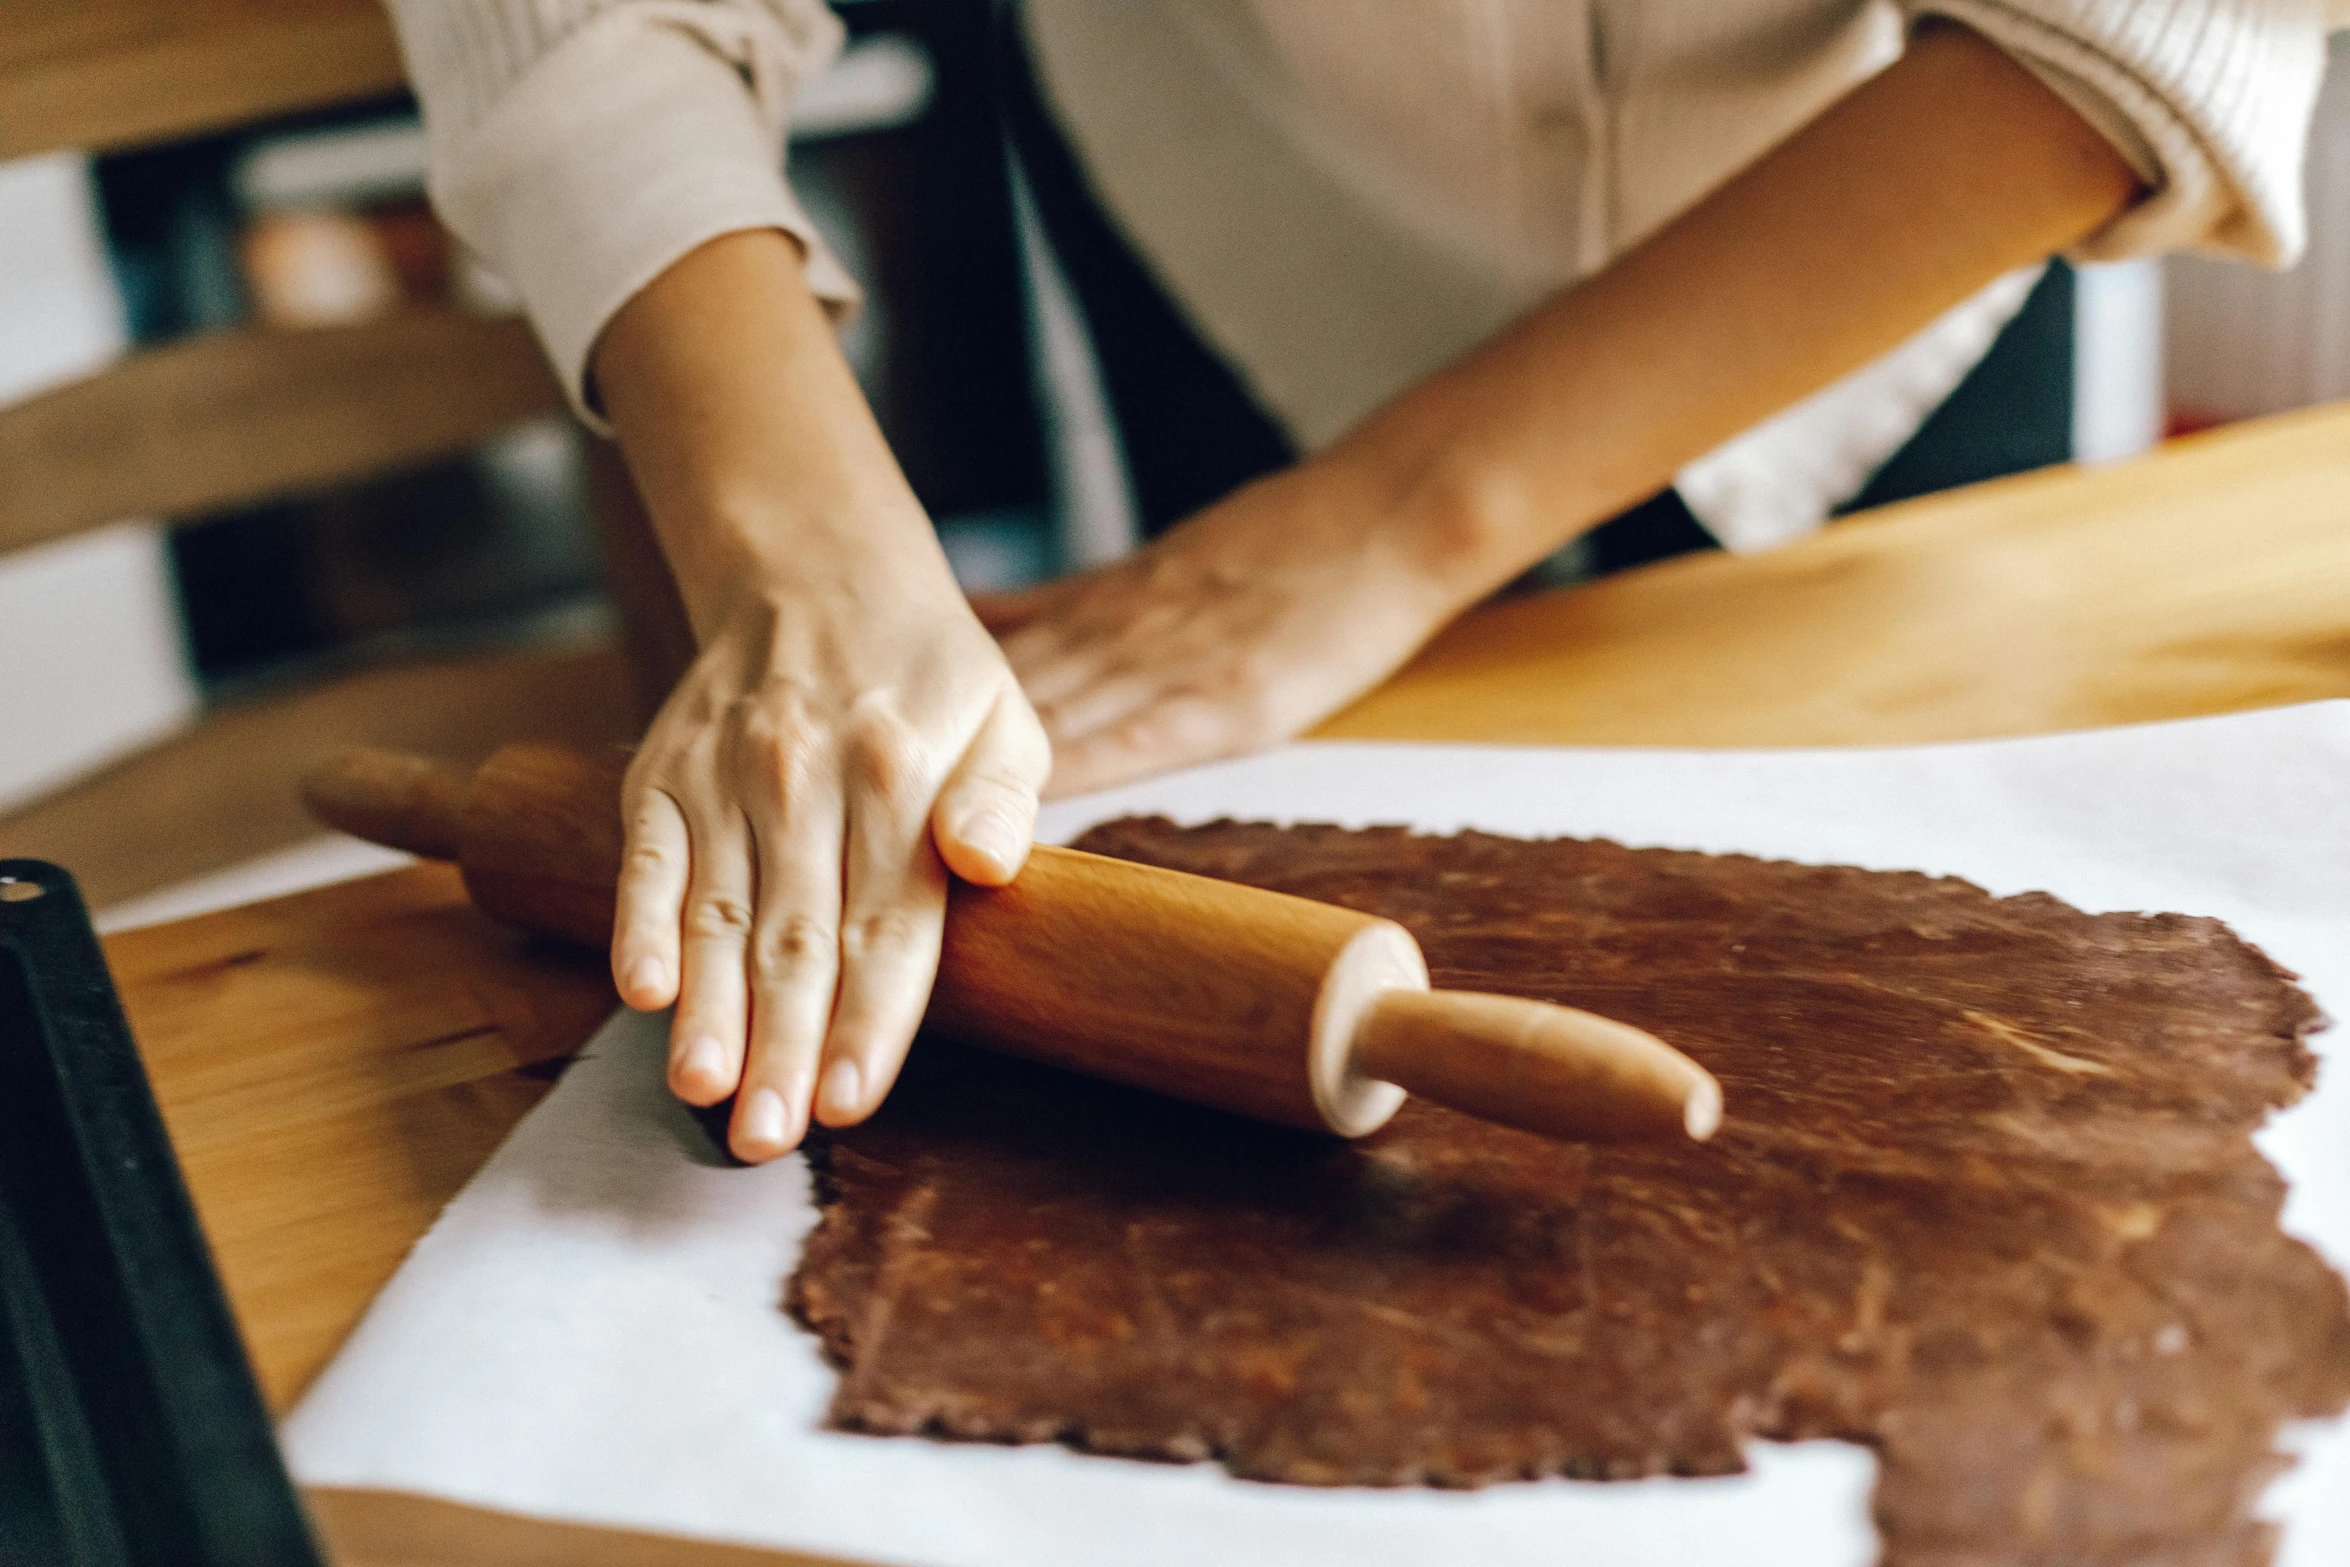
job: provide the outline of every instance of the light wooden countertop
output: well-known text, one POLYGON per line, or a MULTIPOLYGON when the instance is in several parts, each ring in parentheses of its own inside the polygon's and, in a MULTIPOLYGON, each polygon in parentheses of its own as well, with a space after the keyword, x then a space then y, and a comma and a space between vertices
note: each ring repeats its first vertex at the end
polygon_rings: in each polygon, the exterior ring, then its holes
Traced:
MULTIPOLYGON (((1905 743, 2103 726, 2350 695, 2350 404, 2198 436, 2126 467, 2036 474, 1891 508, 1762 558, 1693 557, 1595 585, 1490 608, 1458 624, 1392 681, 1322 727, 1323 736, 1608 745, 1761 746, 1905 743)), ((615 1003, 596 962, 521 942, 473 914, 447 868, 419 868, 109 939, 109 958, 267 1396, 281 1410, 301 1394, 412 1244, 615 1003)), ((779 1562, 787 1559, 528 1523, 421 1500, 314 1492, 320 1526, 342 1562, 779 1562)))

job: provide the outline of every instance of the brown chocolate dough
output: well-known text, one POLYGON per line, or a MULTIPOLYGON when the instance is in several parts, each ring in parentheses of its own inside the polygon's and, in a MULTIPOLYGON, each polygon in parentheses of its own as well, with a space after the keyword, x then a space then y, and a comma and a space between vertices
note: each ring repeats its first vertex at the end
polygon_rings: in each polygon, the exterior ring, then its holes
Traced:
POLYGON ((1222 1463, 1238 1476, 1295 1483, 1470 1486, 1529 1477, 1733 1473, 1746 1437, 1865 1442, 1882 1460, 1875 1512, 1891 1563, 2249 1563, 2267 1558, 2270 1531, 2251 1517, 2283 1420, 2339 1412, 2350 1399, 2350 1307, 2342 1281, 2276 1222, 2284 1187, 2248 1133, 2312 1082, 2315 1008, 2288 975, 2213 919, 2084 913, 2041 893, 1997 899, 1964 881, 1569 841, 1132 820, 1095 829, 1079 846, 1327 900, 1397 919, 1421 939, 1436 982, 1585 1006, 1656 1031, 1718 1074, 1730 1116, 1709 1145, 1564 1147, 1417 1103, 1360 1145, 1281 1130, 926 1039, 881 1115, 816 1150, 821 1213, 789 1298, 844 1372, 830 1416, 841 1429, 1070 1445, 1094 1452, 1222 1463))

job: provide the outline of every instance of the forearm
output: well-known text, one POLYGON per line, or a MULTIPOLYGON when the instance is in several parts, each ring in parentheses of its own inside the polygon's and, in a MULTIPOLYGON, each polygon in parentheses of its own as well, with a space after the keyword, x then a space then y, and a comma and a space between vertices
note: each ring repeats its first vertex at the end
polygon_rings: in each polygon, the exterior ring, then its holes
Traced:
POLYGON ((802 279, 798 249, 783 234, 765 230, 723 235, 680 259, 618 312, 602 334, 592 360, 595 388, 625 451, 698 636, 703 637, 742 589, 786 582, 817 592, 858 594, 878 561, 890 576, 931 586, 947 580, 943 557, 836 344, 832 327, 802 279))
POLYGON ((1893 347, 1997 276, 2054 252, 2097 226, 2131 199, 2136 177, 2113 148, 2038 80, 1971 32, 1939 25, 1922 32, 1904 57, 1619 261, 1392 403, 1326 455, 1329 462, 1375 485, 1429 570, 1444 576, 1466 603, 1558 545, 1666 484, 1681 465, 1893 347))
POLYGON ((613 976, 632 1007, 671 1007, 670 1086, 695 1105, 734 1096, 729 1145, 743 1159, 771 1159, 796 1145, 813 1116, 838 1126, 863 1118, 887 1091, 918 1024, 939 951, 949 873, 995 885, 1012 879, 1026 855, 1050 748, 1000 653, 959 595, 928 522, 891 456, 801 276, 797 248, 772 229, 713 239, 672 265, 613 317, 592 358, 595 382, 662 541, 701 648, 637 749, 622 790, 625 843, 613 948, 613 976))

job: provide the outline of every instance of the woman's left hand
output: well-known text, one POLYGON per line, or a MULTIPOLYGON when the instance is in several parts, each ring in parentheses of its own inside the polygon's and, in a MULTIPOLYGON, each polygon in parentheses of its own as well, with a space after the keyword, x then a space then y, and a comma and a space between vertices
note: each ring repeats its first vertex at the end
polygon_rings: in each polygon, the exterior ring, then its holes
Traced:
POLYGON ((1049 793, 1063 796, 1256 749, 1293 736, 1384 679, 1469 601, 1429 530, 1401 520, 1376 486, 1327 459, 1312 460, 1255 482, 1197 514, 1127 560, 1020 593, 976 597, 973 608, 994 632, 1052 740, 1055 762, 1049 793))

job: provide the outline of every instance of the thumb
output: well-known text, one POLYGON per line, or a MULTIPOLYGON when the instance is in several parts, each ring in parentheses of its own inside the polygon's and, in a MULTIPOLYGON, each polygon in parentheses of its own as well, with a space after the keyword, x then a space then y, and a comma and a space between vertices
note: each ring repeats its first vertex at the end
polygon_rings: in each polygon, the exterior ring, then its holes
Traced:
POLYGON ((937 797, 931 820, 934 842, 952 873, 979 885, 1000 886, 1010 882, 1018 873, 1032 846, 1039 794, 1052 769, 1051 746, 1028 701, 1015 687, 1005 690, 937 797))

